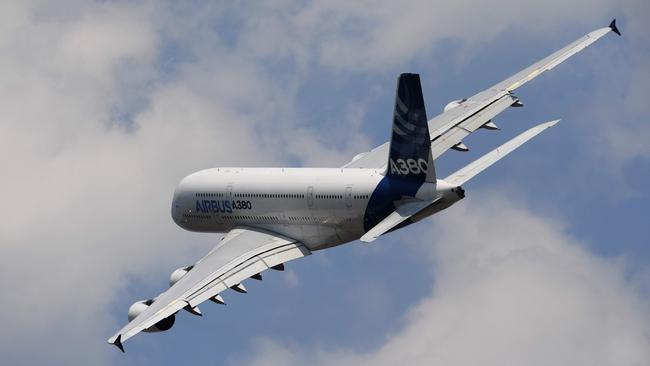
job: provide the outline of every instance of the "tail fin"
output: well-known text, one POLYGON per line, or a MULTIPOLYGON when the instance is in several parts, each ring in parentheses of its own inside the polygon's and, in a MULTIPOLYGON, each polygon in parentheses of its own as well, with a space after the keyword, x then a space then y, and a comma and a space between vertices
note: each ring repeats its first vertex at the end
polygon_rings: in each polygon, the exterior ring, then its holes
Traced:
POLYGON ((393 123, 392 134, 386 175, 420 181, 435 182, 435 170, 431 156, 430 146, 431 142, 428 128, 427 119, 419 75, 406 73, 398 76, 393 123))

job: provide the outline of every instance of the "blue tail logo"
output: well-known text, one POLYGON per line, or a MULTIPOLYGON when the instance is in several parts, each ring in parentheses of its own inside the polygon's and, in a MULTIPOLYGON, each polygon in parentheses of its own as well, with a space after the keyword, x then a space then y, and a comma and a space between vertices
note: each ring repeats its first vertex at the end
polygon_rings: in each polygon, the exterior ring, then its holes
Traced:
POLYGON ((434 171, 433 164, 430 160, 430 148, 431 142, 427 122, 427 118, 419 75, 406 73, 398 76, 392 133, 387 171, 387 176, 405 177, 421 181, 430 180, 434 171))

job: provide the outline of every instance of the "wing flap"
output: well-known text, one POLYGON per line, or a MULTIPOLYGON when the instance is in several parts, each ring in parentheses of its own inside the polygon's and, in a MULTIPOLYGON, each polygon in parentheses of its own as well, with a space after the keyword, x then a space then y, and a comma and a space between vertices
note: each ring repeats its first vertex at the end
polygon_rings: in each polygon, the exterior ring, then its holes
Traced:
POLYGON ((470 117, 458 124, 443 132, 440 129, 435 133, 439 136, 433 140, 431 147, 433 160, 437 158, 453 146, 460 142, 466 137, 506 109, 516 101, 517 99, 510 95, 506 95, 490 104, 470 117))
POLYGON ((195 306, 229 288, 239 283, 252 276, 279 264, 312 254, 305 246, 300 243, 288 243, 288 244, 254 255, 249 258, 242 258, 241 263, 237 265, 214 280, 208 285, 186 298, 191 305, 195 306))

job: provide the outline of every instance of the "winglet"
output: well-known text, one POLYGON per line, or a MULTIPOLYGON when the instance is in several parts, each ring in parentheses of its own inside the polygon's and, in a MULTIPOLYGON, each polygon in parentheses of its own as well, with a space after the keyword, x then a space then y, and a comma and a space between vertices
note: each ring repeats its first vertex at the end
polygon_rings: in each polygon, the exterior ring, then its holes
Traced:
POLYGON ((125 351, 121 341, 121 335, 122 334, 118 335, 116 339, 112 342, 111 343, 115 345, 117 347, 124 353, 125 353, 125 351))
POLYGON ((616 25, 616 19, 613 19, 609 25, 609 28, 615 33, 620 36, 621 36, 621 34, 619 30, 616 25))

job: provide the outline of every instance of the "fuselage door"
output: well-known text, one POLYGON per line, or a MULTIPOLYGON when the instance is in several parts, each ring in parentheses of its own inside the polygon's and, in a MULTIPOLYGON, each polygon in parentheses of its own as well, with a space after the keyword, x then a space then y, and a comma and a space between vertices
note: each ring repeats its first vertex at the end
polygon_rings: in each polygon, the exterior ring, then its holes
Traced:
POLYGON ((226 190, 226 198, 230 200, 232 200, 232 193, 233 187, 232 183, 231 183, 227 185, 226 190))
POLYGON ((345 190, 345 203, 347 208, 351 208, 352 206, 352 188, 351 186, 347 186, 345 190))
POLYGON ((313 186, 309 186, 307 189, 307 199, 308 207, 311 209, 313 207, 314 199, 314 195, 313 190, 314 192, 313 186))

